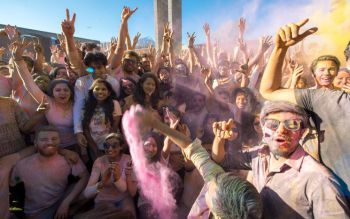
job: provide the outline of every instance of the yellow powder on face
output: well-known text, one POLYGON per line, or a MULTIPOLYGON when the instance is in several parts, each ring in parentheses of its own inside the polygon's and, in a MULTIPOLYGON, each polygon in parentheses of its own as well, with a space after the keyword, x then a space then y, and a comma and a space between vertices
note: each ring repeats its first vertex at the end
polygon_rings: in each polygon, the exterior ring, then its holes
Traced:
POLYGON ((321 11, 317 11, 310 18, 312 25, 319 28, 315 36, 309 38, 305 40, 305 49, 311 61, 321 55, 329 54, 337 56, 343 65, 345 64, 344 50, 346 46, 350 39, 350 21, 349 17, 350 13, 350 3, 346 0, 331 0, 330 4, 330 8, 328 12, 321 11))

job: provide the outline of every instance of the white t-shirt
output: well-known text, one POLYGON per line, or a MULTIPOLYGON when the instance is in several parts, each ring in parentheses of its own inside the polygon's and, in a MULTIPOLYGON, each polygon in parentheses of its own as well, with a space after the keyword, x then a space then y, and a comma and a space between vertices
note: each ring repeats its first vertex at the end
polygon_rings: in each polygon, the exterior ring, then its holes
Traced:
MULTIPOLYGON (((99 150, 104 150, 103 144, 106 136, 112 132, 111 128, 112 128, 110 123, 106 121, 105 114, 102 108, 98 106, 95 109, 94 115, 92 117, 89 126, 91 135, 97 145, 99 150)), ((120 105, 118 101, 114 100, 114 108, 113 117, 116 116, 120 116, 122 115, 122 111, 120 105)))

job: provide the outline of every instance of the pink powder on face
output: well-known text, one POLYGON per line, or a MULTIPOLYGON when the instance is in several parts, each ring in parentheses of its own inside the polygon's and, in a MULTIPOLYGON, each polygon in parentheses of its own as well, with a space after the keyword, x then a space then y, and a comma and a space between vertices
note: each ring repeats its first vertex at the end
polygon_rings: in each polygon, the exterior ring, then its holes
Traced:
POLYGON ((138 180, 139 186, 143 194, 151 203, 153 207, 153 210, 157 212, 161 218, 174 218, 174 211, 176 206, 176 202, 172 194, 172 187, 169 180, 173 174, 169 168, 159 162, 155 163, 149 163, 145 155, 143 147, 143 142, 141 136, 142 131, 140 129, 138 122, 137 113, 144 110, 138 105, 136 106, 131 106, 130 110, 125 113, 122 120, 122 123, 127 142, 128 142, 133 162, 135 172, 138 180))

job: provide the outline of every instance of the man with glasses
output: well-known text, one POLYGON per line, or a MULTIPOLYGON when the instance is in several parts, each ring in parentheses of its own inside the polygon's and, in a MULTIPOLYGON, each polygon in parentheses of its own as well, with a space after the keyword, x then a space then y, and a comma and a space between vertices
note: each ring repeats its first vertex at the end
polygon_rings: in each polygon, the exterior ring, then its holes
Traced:
POLYGON ((140 78, 140 75, 139 77, 138 73, 139 55, 134 51, 130 50, 129 50, 125 52, 122 59, 122 63, 121 68, 118 68, 115 77, 117 77, 115 78, 119 80, 122 78, 128 77, 133 79, 137 82, 140 78))
MULTIPOLYGON (((291 103, 279 101, 281 102, 266 102, 260 114, 260 121, 262 126, 263 136, 263 144, 244 152, 239 152, 234 156, 226 156, 224 147, 213 147, 213 159, 217 162, 225 161, 232 169, 251 169, 253 173, 253 183, 261 195, 264 207, 263 211, 264 216, 268 218, 345 218, 349 217, 349 210, 346 204, 346 200, 340 190, 340 185, 332 174, 322 165, 316 161, 308 154, 304 151, 299 142, 307 126, 308 118, 303 109, 291 103)), ((223 130, 230 128, 229 124, 220 124, 223 130)), ((226 140, 223 135, 222 141, 226 140)))
MULTIPOLYGON (((268 100, 274 101, 285 100, 298 105, 309 112, 316 128, 320 161, 335 174, 342 186, 342 190, 350 201, 350 193, 349 189, 350 183, 350 173, 349 169, 350 163, 350 123, 348 118, 350 118, 350 99, 348 86, 343 86, 342 90, 320 89, 285 89, 281 87, 282 67, 289 47, 296 44, 317 31, 316 27, 310 28, 303 31, 298 31, 308 22, 308 18, 297 23, 290 23, 280 28, 276 34, 275 47, 272 52, 261 81, 260 90, 261 95, 268 100)), ((337 59, 327 60, 323 57, 318 59, 316 66, 316 73, 318 68, 323 67, 319 70, 326 70, 333 74, 334 71, 338 72, 337 59)), ((328 84, 332 79, 325 76, 322 80, 328 84)))

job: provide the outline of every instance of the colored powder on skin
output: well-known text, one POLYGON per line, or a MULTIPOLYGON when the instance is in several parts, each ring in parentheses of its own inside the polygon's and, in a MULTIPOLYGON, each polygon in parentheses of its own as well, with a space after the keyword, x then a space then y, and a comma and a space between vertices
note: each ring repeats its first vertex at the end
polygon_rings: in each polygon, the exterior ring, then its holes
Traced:
POLYGON ((128 143, 133 162, 133 166, 138 180, 138 184, 143 194, 151 203, 154 211, 156 211, 161 218, 168 218, 170 219, 175 217, 174 213, 176 205, 176 202, 172 194, 172 187, 169 180, 173 173, 168 167, 159 162, 153 163, 149 163, 145 155, 143 147, 143 143, 141 135, 142 131, 138 126, 137 117, 136 113, 143 110, 140 105, 133 106, 124 114, 122 122, 125 135, 128 143))
MULTIPOLYGON (((314 15, 310 18, 311 22, 315 24, 319 29, 315 34, 319 37, 315 39, 318 40, 316 45, 321 48, 315 56, 318 56, 326 54, 331 54, 337 56, 344 65, 345 59, 343 52, 346 46, 349 41, 350 27, 350 20, 348 19, 350 11, 350 3, 346 0, 330 0, 330 6, 327 12, 321 11, 316 11, 314 15)), ((309 40, 312 42, 312 38, 309 40)), ((305 49, 308 50, 308 48, 305 49)))

